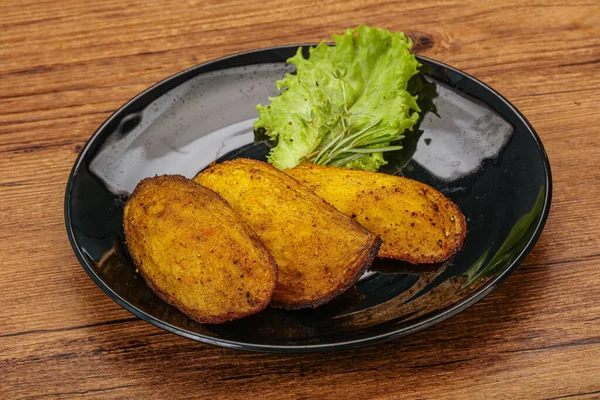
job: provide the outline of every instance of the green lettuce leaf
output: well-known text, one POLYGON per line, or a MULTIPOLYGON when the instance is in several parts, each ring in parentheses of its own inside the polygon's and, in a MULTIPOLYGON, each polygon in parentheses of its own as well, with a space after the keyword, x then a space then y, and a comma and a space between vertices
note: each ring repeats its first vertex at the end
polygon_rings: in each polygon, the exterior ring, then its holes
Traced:
POLYGON ((316 47, 309 49, 310 58, 304 59, 301 49, 287 61, 296 67, 296 73, 286 75, 276 84, 279 90, 286 89, 279 95, 269 99, 271 103, 266 106, 258 105, 259 118, 254 124, 256 135, 265 136, 276 143, 269 155, 269 162, 283 170, 305 162, 342 166, 375 171, 386 163, 384 153, 402 149, 401 141, 418 120, 420 111, 416 97, 407 92, 407 85, 411 77, 417 73, 420 65, 410 50, 413 43, 402 34, 364 26, 346 30, 344 35, 333 35, 335 46, 330 46, 323 42, 316 47))

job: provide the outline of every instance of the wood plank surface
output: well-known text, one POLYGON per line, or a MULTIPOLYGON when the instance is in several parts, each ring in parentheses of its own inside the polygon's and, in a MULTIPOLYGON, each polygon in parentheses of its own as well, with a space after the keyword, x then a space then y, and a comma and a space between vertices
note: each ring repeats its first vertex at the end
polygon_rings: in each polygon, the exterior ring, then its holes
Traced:
POLYGON ((258 398, 301 399, 341 398, 374 399, 600 398, 600 194, 600 2, 595 0, 553 1, 342 1, 170 0, 96 1, 2 0, 0 8, 0 398, 191 398, 258 398), (462 69, 494 87, 520 109, 537 130, 547 150, 553 170, 554 199, 548 224, 531 256, 498 290, 465 312, 433 328, 399 340, 351 351, 298 355, 276 355, 239 352, 196 343, 165 332, 135 318, 105 296, 84 273, 71 250, 63 223, 63 197, 67 177, 78 153, 95 129, 123 103, 155 82, 190 66, 235 52, 282 44, 314 42, 362 23, 405 32, 416 41, 415 51, 462 69))

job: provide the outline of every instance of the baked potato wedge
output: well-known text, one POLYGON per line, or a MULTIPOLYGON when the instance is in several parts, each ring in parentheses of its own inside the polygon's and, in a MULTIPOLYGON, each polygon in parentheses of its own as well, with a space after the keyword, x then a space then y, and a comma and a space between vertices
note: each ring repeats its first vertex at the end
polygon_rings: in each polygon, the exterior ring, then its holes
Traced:
POLYGON ((430 186, 407 178, 373 172, 312 164, 302 164, 285 172, 313 191, 344 214, 350 216, 366 228, 379 235, 383 241, 378 257, 402 260, 413 264, 443 262, 459 251, 463 244, 466 234, 466 222, 462 213, 452 201, 430 186))
POLYGON ((329 301, 353 285, 373 261, 381 242, 379 237, 338 211, 283 172, 264 162, 246 159, 236 160, 214 165, 195 177, 194 181, 220 194, 229 204, 250 226, 273 255, 278 265, 279 279, 270 305, 275 307, 293 309, 316 307, 329 301))
POLYGON ((262 310, 269 304, 277 279, 277 268, 274 259, 247 224, 237 216, 222 198, 213 192, 181 176, 166 175, 142 180, 127 202, 124 211, 124 228, 128 249, 137 267, 150 288, 166 302, 176 307, 193 319, 202 323, 219 323, 253 314, 262 310))

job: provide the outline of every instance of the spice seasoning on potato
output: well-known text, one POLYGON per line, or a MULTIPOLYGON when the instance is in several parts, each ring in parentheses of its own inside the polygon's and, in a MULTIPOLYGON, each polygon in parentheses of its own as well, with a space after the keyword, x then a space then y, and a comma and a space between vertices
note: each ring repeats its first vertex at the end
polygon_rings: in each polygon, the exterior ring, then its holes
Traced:
POLYGON ((266 163, 247 159, 236 160, 215 165, 195 177, 194 181, 219 193, 250 226, 273 255, 279 267, 279 280, 273 296, 272 306, 291 309, 314 307, 326 303, 353 285, 371 263, 381 243, 379 237, 338 211, 283 172, 266 163))
POLYGON ((428 185, 406 178, 381 173, 312 164, 304 164, 284 171, 313 191, 341 212, 351 217, 368 229, 380 235, 383 242, 377 257, 398 259, 412 263, 436 263, 445 261, 458 252, 462 246, 466 235, 466 222, 464 216, 455 204, 441 193, 428 185))
POLYGON ((215 193, 181 176, 167 175, 141 180, 126 205, 124 212, 124 228, 128 248, 136 265, 149 286, 159 297, 201 323, 219 323, 253 314, 265 308, 270 301, 277 279, 277 267, 273 258, 255 234, 242 219, 238 217, 222 198, 215 193))

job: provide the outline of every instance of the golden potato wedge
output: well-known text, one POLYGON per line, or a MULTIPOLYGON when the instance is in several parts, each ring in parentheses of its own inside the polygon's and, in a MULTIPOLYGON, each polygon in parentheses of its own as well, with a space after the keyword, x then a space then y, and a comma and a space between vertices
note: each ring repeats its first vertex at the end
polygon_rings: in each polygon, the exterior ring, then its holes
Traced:
POLYGON ((126 205, 124 212, 124 229, 129 251, 135 263, 148 285, 157 295, 195 320, 202 323, 219 323, 253 314, 265 308, 270 301, 277 281, 277 268, 274 259, 247 224, 237 216, 222 198, 213 192, 181 176, 165 176, 141 180, 126 205))
POLYGON ((271 303, 275 307, 294 309, 314 307, 326 303, 353 285, 371 263, 376 254, 381 242, 378 236, 368 231, 354 221, 338 211, 289 176, 266 163, 247 159, 239 159, 215 165, 196 176, 194 181, 219 193, 250 226, 273 255, 278 265, 279 279, 271 303))
POLYGON ((454 203, 432 187, 407 178, 380 173, 311 164, 304 164, 284 171, 313 191, 344 214, 350 216, 362 225, 373 232, 379 234, 383 241, 378 257, 398 259, 412 263, 434 263, 443 262, 459 251, 463 244, 466 234, 466 222, 464 216, 454 203))

